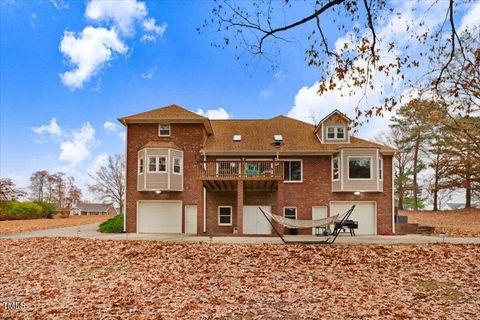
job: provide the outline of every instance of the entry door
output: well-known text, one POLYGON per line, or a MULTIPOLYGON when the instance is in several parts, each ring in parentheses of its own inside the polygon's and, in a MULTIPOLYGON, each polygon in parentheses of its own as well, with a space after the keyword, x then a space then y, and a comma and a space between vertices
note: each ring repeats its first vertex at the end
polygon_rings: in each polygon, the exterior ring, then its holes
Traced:
POLYGON ((257 207, 261 207, 262 209, 271 212, 271 206, 244 206, 243 211, 243 234, 271 234, 271 227, 270 223, 263 214, 257 207))
POLYGON ((185 233, 188 234, 197 234, 197 206, 195 205, 188 205, 186 206, 185 207, 185 233))
MULTIPOLYGON (((313 207, 312 208, 312 220, 322 219, 327 217, 327 211, 325 206, 315 206, 313 207)), ((315 235, 315 228, 312 228, 312 235, 315 235)))

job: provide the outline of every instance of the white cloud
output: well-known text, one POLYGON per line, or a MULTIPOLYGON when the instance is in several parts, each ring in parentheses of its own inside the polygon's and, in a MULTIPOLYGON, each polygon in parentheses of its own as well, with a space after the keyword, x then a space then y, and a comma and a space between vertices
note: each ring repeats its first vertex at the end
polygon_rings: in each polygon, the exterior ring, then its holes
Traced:
POLYGON ((119 38, 115 30, 109 30, 104 28, 86 27, 77 37, 73 32, 65 31, 64 36, 61 42, 60 49, 63 54, 68 57, 69 61, 77 67, 74 70, 66 72, 60 75, 62 82, 73 90, 77 89, 82 87, 84 82, 88 80, 100 70, 104 64, 112 59, 113 53, 126 53, 128 48, 122 42, 119 38))
POLYGON ((60 144, 61 154, 60 152, 59 158, 60 160, 69 162, 73 166, 77 165, 77 164, 82 162, 91 155, 91 149, 95 144, 95 131, 89 122, 85 122, 80 129, 73 131, 70 138, 60 144))
POLYGON ((91 20, 96 21, 112 22, 121 33, 128 35, 132 34, 134 29, 134 24, 137 20, 142 21, 147 15, 147 11, 145 3, 134 0, 125 0, 121 1, 107 0, 91 0, 88 4, 86 9, 85 16, 91 20))
POLYGON ((141 78, 144 79, 148 80, 153 78, 153 77, 156 73, 158 69, 158 67, 156 66, 154 66, 147 71, 141 74, 141 78))
POLYGON ((223 108, 219 108, 217 109, 211 109, 204 111, 203 109, 199 109, 195 112, 198 114, 202 116, 207 117, 210 119, 229 119, 233 117, 223 108))
POLYGON ((166 30, 168 26, 169 25, 165 22, 164 22, 160 25, 156 25, 156 22, 154 18, 148 18, 150 19, 146 19, 143 23, 144 30, 155 33, 157 35, 160 37, 162 37, 166 30))
POLYGON ((61 0, 50 0, 50 1, 54 7, 58 10, 62 10, 70 8, 69 7, 69 6, 65 1, 61 0))
POLYGON ((106 166, 108 162, 108 157, 107 153, 103 153, 101 154, 96 156, 95 158, 89 167, 87 171, 90 174, 94 175, 102 166, 106 166))
POLYGON ((110 132, 114 132, 118 130, 120 126, 117 124, 113 122, 109 121, 105 121, 105 122, 103 126, 105 130, 110 132))
POLYGON ((269 89, 265 89, 265 90, 260 91, 259 95, 260 97, 261 98, 265 100, 273 96, 274 94, 274 92, 273 91, 269 89))
POLYGON ((62 130, 58 124, 56 118, 52 118, 49 124, 43 125, 39 126, 41 127, 35 127, 31 129, 36 133, 41 135, 45 133, 47 133, 53 136, 58 137, 62 136, 62 130))
POLYGON ((118 137, 124 141, 126 141, 126 132, 124 131, 120 132, 117 133, 118 137))
POLYGON ((468 12, 463 16, 459 31, 462 32, 467 29, 470 29, 480 25, 480 1, 475 1, 468 12))

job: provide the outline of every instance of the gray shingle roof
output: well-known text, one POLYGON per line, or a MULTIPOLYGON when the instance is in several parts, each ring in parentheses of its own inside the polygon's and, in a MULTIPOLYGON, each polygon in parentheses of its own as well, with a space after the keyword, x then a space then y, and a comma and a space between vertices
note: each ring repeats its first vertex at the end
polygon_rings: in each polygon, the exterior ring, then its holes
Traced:
POLYGON ((81 203, 83 204, 78 204, 73 207, 73 209, 77 208, 81 211, 92 212, 107 212, 107 210, 113 205, 109 204, 108 204, 88 203, 81 203))

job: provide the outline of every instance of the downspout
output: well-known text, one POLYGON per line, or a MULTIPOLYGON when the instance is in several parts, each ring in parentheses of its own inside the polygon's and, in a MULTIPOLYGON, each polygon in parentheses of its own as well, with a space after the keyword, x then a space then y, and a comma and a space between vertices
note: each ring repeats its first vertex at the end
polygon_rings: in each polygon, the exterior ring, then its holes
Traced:
POLYGON ((125 138, 126 136, 125 143, 125 169, 124 167, 125 173, 125 198, 123 206, 123 212, 120 214, 123 214, 123 231, 125 234, 126 230, 126 212, 127 192, 127 176, 126 172, 127 164, 127 158, 128 154, 127 153, 128 129, 128 125, 126 124, 125 124, 125 138))
MULTIPOLYGON (((206 189, 204 186, 203 191, 203 233, 206 233, 206 221, 207 223, 206 214, 206 189)), ((204 164, 204 168, 206 171, 206 155, 204 151, 202 149, 201 153, 203 156, 204 164)))
POLYGON ((207 229, 206 226, 206 221, 207 223, 206 214, 206 189, 204 186, 203 191, 203 231, 205 234, 207 229))
MULTIPOLYGON (((392 232, 395 233, 395 207, 394 196, 395 192, 394 175, 394 158, 395 154, 393 154, 391 160, 391 172, 392 180, 391 178, 392 188, 392 232)), ((384 166, 384 161, 382 161, 382 165, 384 166)), ((382 171, 383 173, 383 169, 382 167, 382 171)))

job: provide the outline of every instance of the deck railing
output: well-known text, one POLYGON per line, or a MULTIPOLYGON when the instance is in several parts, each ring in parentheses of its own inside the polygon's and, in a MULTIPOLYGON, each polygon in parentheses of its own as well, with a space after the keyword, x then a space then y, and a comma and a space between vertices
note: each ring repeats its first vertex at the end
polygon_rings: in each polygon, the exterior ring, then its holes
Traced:
POLYGON ((246 180, 283 180, 284 167, 282 161, 266 161, 248 160, 244 161, 234 160, 219 160, 213 161, 199 161, 198 165, 199 175, 200 179, 239 180, 245 179, 246 180))

